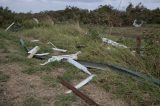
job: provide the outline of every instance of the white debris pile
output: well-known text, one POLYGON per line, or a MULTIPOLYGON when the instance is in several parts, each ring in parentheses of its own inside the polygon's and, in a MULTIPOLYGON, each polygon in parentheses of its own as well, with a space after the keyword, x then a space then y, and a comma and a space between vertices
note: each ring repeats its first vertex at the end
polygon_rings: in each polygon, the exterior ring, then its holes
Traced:
MULTIPOLYGON (((81 64, 76 61, 74 61, 78 59, 78 55, 81 53, 80 51, 74 54, 64 55, 52 56, 52 57, 48 59, 49 60, 44 63, 40 65, 45 65, 51 62, 59 61, 57 62, 59 62, 63 60, 67 60, 65 61, 73 65, 79 69, 80 70, 84 72, 90 76, 75 86, 75 88, 79 89, 80 88, 85 85, 92 80, 92 78, 96 75, 91 74, 85 66, 81 64)), ((70 91, 65 92, 67 93, 71 93, 73 91, 68 90, 70 91)))
POLYGON ((105 43, 111 45, 115 47, 122 48, 128 48, 128 47, 122 44, 116 42, 107 38, 102 38, 103 43, 105 43))
MULTIPOLYGON (((80 88, 88 83, 92 80, 95 75, 91 74, 85 66, 76 61, 78 59, 78 55, 81 54, 81 51, 76 52, 78 53, 73 54, 61 55, 53 56, 50 58, 45 62, 39 65, 45 65, 51 62, 56 62, 54 61, 62 62, 60 61, 65 62, 67 62, 78 68, 78 69, 82 71, 88 75, 89 75, 86 79, 82 81, 74 87, 78 89, 80 88)), ((43 53, 39 54, 37 53, 40 49, 40 47, 39 46, 35 46, 34 48, 29 51, 28 52, 29 56, 28 54, 28 58, 32 58, 34 55, 37 56, 45 56, 49 54, 50 53, 43 53)), ((50 44, 54 46, 53 50, 62 52, 66 52, 67 50, 57 48, 53 43, 49 42, 47 43, 50 44)), ((40 40, 31 40, 31 42, 37 42, 40 40)), ((66 92, 67 94, 73 92, 69 90, 69 91, 66 92)))

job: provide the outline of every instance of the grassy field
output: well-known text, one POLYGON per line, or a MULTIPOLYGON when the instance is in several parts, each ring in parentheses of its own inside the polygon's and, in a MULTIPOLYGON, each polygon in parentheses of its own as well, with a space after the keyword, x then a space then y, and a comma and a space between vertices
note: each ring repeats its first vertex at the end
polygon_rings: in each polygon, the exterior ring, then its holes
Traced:
MULTIPOLYGON (((0 106, 18 105, 31 106, 88 106, 85 102, 78 97, 73 94, 67 96, 64 92, 68 89, 61 85, 57 79, 58 76, 62 76, 66 80, 74 85, 87 77, 85 74, 73 66, 67 63, 59 62, 61 63, 56 62, 48 64, 44 66, 40 66, 40 62, 41 63, 45 62, 45 60, 32 59, 28 59, 24 48, 20 46, 19 39, 23 38, 28 48, 32 48, 37 45, 40 46, 40 53, 48 52, 52 53, 49 56, 63 54, 51 51, 51 46, 46 43, 50 41, 59 48, 63 48, 68 50, 67 54, 74 53, 78 51, 82 51, 82 54, 79 55, 79 59, 89 61, 103 63, 109 63, 118 65, 143 73, 147 75, 151 75, 150 70, 148 70, 143 59, 138 55, 133 55, 130 50, 124 49, 119 49, 109 46, 103 44, 100 37, 106 37, 116 41, 124 44, 129 47, 136 47, 136 40, 131 38, 125 38, 121 36, 115 36, 109 35, 110 31, 115 32, 119 32, 123 33, 127 35, 135 33, 136 35, 137 33, 144 34, 142 33, 154 29, 158 33, 160 32, 159 27, 151 28, 148 26, 139 29, 131 27, 113 28, 106 27, 102 26, 87 26, 83 25, 80 27, 76 25, 72 24, 56 24, 52 26, 41 26, 28 29, 24 29, 20 31, 16 32, 10 32, 12 31, 5 32, 4 29, 0 29, 0 86, 1 84, 0 93, 0 106), (37 38, 41 42, 33 43, 29 41, 37 38), (86 48, 78 48, 76 47, 83 44, 86 48)), ((87 85, 80 89, 83 92, 98 103, 103 106, 109 105, 110 106, 160 106, 160 87, 140 81, 138 81, 128 76, 114 72, 110 69, 103 71, 94 69, 90 69, 90 72, 96 74, 96 77, 87 85)))

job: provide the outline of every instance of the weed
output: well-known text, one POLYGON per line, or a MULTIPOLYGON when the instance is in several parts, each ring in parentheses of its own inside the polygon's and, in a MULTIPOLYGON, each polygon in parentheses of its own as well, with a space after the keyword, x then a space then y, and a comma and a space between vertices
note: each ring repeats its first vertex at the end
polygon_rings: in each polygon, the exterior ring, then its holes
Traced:
POLYGON ((47 85, 51 86, 52 87, 56 87, 56 86, 58 82, 58 81, 55 77, 48 75, 44 76, 42 76, 41 79, 45 81, 47 85))
POLYGON ((27 97, 23 104, 25 105, 23 106, 41 106, 41 101, 38 100, 32 97, 27 97))
POLYGON ((64 68, 66 68, 66 70, 63 75, 63 79, 67 81, 70 81, 75 79, 79 80, 77 79, 84 79, 85 77, 85 75, 82 71, 71 65, 66 63, 65 65, 64 63, 64 68))
POLYGON ((58 95, 56 98, 56 100, 54 104, 57 106, 71 106, 72 102, 74 102, 78 99, 77 98, 75 95, 71 94, 67 95, 58 95))
POLYGON ((107 92, 111 92, 115 98, 123 98, 131 105, 135 105, 146 106, 150 105, 154 103, 155 105, 160 103, 160 89, 158 87, 152 86, 146 83, 141 83, 138 81, 134 81, 136 80, 132 79, 125 75, 117 74, 113 72, 106 72, 104 73, 98 74, 94 81, 96 83, 103 87, 107 92), (142 96, 147 95, 147 97, 145 98, 142 96), (134 101, 134 104, 132 104, 132 101, 134 101))
POLYGON ((9 78, 9 76, 4 74, 4 73, 0 71, 0 82, 6 82, 9 78))

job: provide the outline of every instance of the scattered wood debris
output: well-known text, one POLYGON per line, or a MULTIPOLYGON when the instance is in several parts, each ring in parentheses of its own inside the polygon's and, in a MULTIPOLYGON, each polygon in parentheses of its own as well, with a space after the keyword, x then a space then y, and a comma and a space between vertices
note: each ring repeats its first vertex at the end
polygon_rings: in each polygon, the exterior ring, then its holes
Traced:
MULTIPOLYGON (((91 75, 81 82, 74 87, 77 89, 78 89, 85 85, 93 79, 93 77, 95 77, 94 73, 93 75, 91 75)), ((66 92, 67 94, 73 92, 70 90, 66 92)))
POLYGON ((70 58, 68 58, 67 61, 68 62, 70 63, 79 69, 90 75, 91 75, 91 74, 86 67, 81 64, 70 58))
POLYGON ((31 40, 31 42, 39 42, 39 40, 31 40))
POLYGON ((43 53, 39 54, 34 54, 37 56, 45 56, 50 54, 48 53, 43 53))
POLYGON ((33 18, 34 21, 38 24, 39 24, 39 20, 37 18, 33 18))
POLYGON ((55 48, 51 48, 55 51, 64 52, 67 52, 67 50, 58 48, 51 42, 49 40, 48 44, 50 44, 55 48))
POLYGON ((127 46, 120 44, 114 41, 107 38, 102 38, 102 41, 107 44, 111 45, 115 47, 124 48, 129 48, 127 46))
POLYGON ((79 55, 81 52, 80 51, 74 54, 64 55, 52 56, 52 57, 48 59, 49 60, 44 63, 40 65, 45 65, 51 62, 58 61, 65 60, 69 58, 76 60, 77 60, 78 57, 76 56, 79 55))
POLYGON ((27 53, 29 53, 28 58, 32 58, 40 49, 40 47, 38 46, 36 46, 27 53))
POLYGON ((8 31, 15 23, 14 22, 8 26, 5 30, 6 31, 8 31))
POLYGON ((59 79, 61 84, 65 86, 69 89, 71 89, 73 93, 80 97, 81 99, 85 100, 85 102, 91 106, 99 106, 99 104, 98 104, 87 96, 81 92, 73 86, 67 82, 63 80, 60 78, 59 79))

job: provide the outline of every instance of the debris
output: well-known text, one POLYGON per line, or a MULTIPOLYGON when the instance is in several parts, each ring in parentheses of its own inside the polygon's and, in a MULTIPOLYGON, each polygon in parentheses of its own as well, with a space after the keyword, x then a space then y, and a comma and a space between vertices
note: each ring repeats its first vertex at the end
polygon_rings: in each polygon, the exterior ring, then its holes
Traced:
POLYGON ((31 40, 31 42, 39 42, 39 40, 31 40))
POLYGON ((49 40, 48 44, 50 44, 55 48, 52 48, 53 50, 61 52, 67 52, 67 50, 58 48, 51 42, 49 40))
POLYGON ((127 46, 120 44, 114 41, 107 38, 102 38, 102 41, 107 44, 109 44, 116 47, 125 48, 129 48, 127 46))
POLYGON ((151 82, 156 85, 160 86, 160 80, 158 79, 156 79, 152 77, 148 77, 145 75, 138 72, 127 69, 123 67, 112 64, 109 64, 105 63, 107 64, 97 63, 92 62, 82 61, 78 60, 79 63, 85 66, 85 67, 98 69, 106 71, 104 70, 107 70, 109 68, 113 69, 113 71, 114 71, 126 74, 134 78, 139 78, 136 80, 140 79, 144 79, 146 81, 151 82))
POLYGON ((28 58, 32 58, 37 52, 40 48, 39 46, 35 46, 33 49, 28 52, 29 53, 28 58))
POLYGON ((74 59, 77 59, 77 55, 82 52, 80 52, 80 51, 74 54, 68 55, 66 55, 52 56, 52 57, 48 59, 49 60, 44 63, 39 65, 45 65, 51 62, 58 61, 58 62, 63 60, 67 60, 67 62, 71 63, 73 65, 86 73, 90 75, 91 75, 91 74, 86 67, 75 61, 74 59))
POLYGON ((15 23, 14 22, 8 26, 5 30, 6 31, 8 31, 15 23))
POLYGON ((72 64, 76 67, 88 74, 91 75, 91 74, 86 67, 81 64, 70 58, 68 58, 67 61, 72 64))
POLYGON ((43 53, 39 54, 34 54, 37 56, 45 56, 50 54, 48 53, 43 53))
POLYGON ((72 90, 74 94, 75 94, 81 98, 81 99, 85 100, 85 102, 89 104, 91 106, 99 106, 99 104, 98 104, 91 99, 87 96, 81 92, 73 86, 67 82, 63 80, 60 78, 59 79, 61 84, 67 87, 67 88, 72 90))
MULTIPOLYGON (((75 88, 78 89, 85 85, 92 80, 95 75, 90 75, 90 76, 81 82, 77 85, 76 84, 75 88)), ((73 92, 70 90, 66 92, 67 94, 73 92)))
POLYGON ((137 20, 135 19, 133 23, 133 26, 137 27, 141 27, 142 26, 144 22, 142 20, 140 24, 137 24, 137 20))
MULTIPOLYGON (((29 51, 27 47, 26 47, 23 39, 21 37, 20 42, 21 45, 25 50, 28 55, 28 51, 29 51)), ((32 57, 43 60, 47 58, 46 57, 35 55, 32 57)))
POLYGON ((48 59, 49 60, 44 63, 39 65, 45 65, 51 62, 58 61, 60 61, 64 59, 67 60, 69 58, 77 60, 78 57, 76 56, 79 55, 81 52, 80 51, 74 54, 66 55, 52 56, 52 57, 48 59))
POLYGON ((27 53, 28 53, 28 49, 25 45, 24 41, 21 37, 20 42, 21 46, 24 48, 27 53))
POLYGON ((67 52, 67 50, 56 48, 52 48, 53 50, 61 52, 67 52))
POLYGON ((77 56, 82 53, 81 52, 81 51, 76 52, 78 53, 67 55, 61 55, 62 57, 67 58, 71 58, 75 60, 79 59, 78 58, 77 56))
POLYGON ((37 18, 33 18, 34 21, 38 24, 39 24, 39 20, 37 18))
POLYGON ((48 59, 45 63, 39 64, 41 65, 45 65, 51 62, 58 61, 58 62, 62 60, 63 59, 65 58, 57 56, 52 56, 52 57, 48 59))
POLYGON ((54 47, 57 48, 53 43, 49 41, 48 44, 50 44, 54 47))

